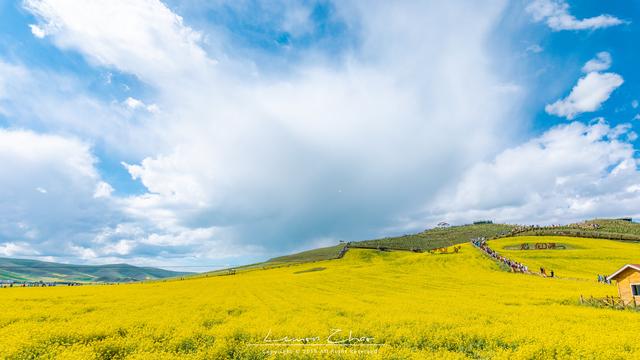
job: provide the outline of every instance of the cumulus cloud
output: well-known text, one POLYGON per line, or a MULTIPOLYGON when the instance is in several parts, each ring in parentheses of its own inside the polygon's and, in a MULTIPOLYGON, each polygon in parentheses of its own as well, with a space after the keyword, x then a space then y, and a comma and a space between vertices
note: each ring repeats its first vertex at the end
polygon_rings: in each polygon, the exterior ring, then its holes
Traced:
MULTIPOLYGON (((85 241, 91 238, 93 224, 96 220, 109 218, 109 210, 103 202, 94 200, 94 189, 102 183, 94 167, 95 160, 88 145, 78 140, 54 135, 42 135, 29 131, 0 129, 0 161, 4 175, 0 179, 0 198, 5 205, 0 208, 0 243, 5 243, 5 249, 11 249, 12 255, 31 255, 35 253, 51 252, 60 255, 70 245, 69 240, 85 241)), ((110 186, 102 181, 103 187, 110 186)))
POLYGON ((610 68, 612 61, 611 55, 607 52, 599 52, 594 59, 589 60, 583 67, 582 71, 586 73, 608 70, 610 68))
POLYGON ((606 70, 610 65, 611 59, 608 53, 599 53, 596 59, 591 60, 585 64, 582 71, 590 71, 584 77, 580 78, 567 97, 546 106, 545 111, 550 114, 571 119, 582 113, 595 111, 601 108, 601 105, 608 100, 614 90, 623 84, 624 80, 620 75, 613 73, 601 73, 597 70, 606 70))
POLYGON ((39 255, 39 253, 34 249, 26 242, 5 242, 0 244, 0 255, 5 257, 20 256, 30 256, 39 255))
POLYGON ((548 223, 573 221, 600 216, 640 216, 637 205, 640 200, 640 173, 629 136, 634 134, 628 124, 612 127, 599 118, 589 126, 579 122, 558 126, 523 144, 503 151, 492 160, 474 165, 452 191, 444 193, 438 201, 431 205, 430 216, 455 221, 468 221, 481 218, 490 218, 500 221, 531 223, 541 222, 548 223))
MULTIPOLYGON (((50 74, 35 73, 19 66, 0 62, 8 71, 0 73, 0 97, 11 116, 92 139, 101 139, 124 154, 139 154, 122 160, 131 178, 145 186, 143 194, 121 195, 95 173, 89 146, 80 142, 75 152, 87 156, 88 171, 79 188, 83 205, 109 216, 84 218, 89 227, 69 236, 68 252, 87 261, 100 262, 121 259, 147 264, 160 258, 166 263, 212 264, 212 259, 230 259, 251 255, 260 257, 341 239, 359 239, 385 234, 391 227, 412 225, 408 217, 428 204, 442 216, 470 219, 464 209, 476 209, 481 214, 508 206, 494 188, 495 199, 466 197, 470 189, 483 189, 472 181, 483 172, 523 174, 517 165, 511 171, 506 164, 524 154, 551 160, 557 181, 567 193, 569 184, 594 177, 572 178, 558 163, 564 148, 577 145, 560 141, 563 135, 591 148, 598 163, 628 160, 628 128, 611 128, 603 123, 586 126, 574 125, 558 128, 510 153, 500 151, 512 145, 523 85, 500 78, 490 60, 498 53, 486 47, 506 4, 503 0, 464 4, 456 2, 359 3, 346 1, 335 4, 332 21, 342 21, 356 45, 324 52, 312 45, 285 69, 276 70, 250 56, 256 51, 225 53, 230 44, 202 47, 227 41, 217 33, 194 30, 159 0, 117 1, 26 0, 26 8, 35 15, 47 38, 63 50, 76 51, 107 72, 132 74, 150 88, 153 99, 133 94, 107 105, 89 96, 76 97, 46 89, 41 99, 25 100, 50 74), (448 208, 439 195, 458 179, 463 179, 450 196, 456 201, 448 208), (37 110, 39 103, 60 104, 65 111, 49 106, 50 118, 37 110), (611 151, 611 160, 600 160, 602 151, 611 151), (84 130, 83 116, 96 122, 84 130), (545 146, 554 150, 553 154, 535 151, 545 146), (466 25, 452 26, 451 17, 466 25), (482 162, 500 153, 494 162, 482 162), (143 112, 150 116, 137 121, 143 112)), ((620 75, 590 71, 560 105, 552 104, 552 110, 571 117, 599 106, 622 81, 620 75), (609 92, 596 89, 618 82, 609 92)), ((305 6, 287 11, 279 27, 299 36, 314 29, 305 6)), ((24 216, 22 229, 9 229, 22 237, 6 241, 17 245, 30 234, 47 234, 50 230, 24 216)), ((40 186, 56 202, 56 183, 26 182, 31 196, 44 196, 32 190, 40 186)), ((517 189, 507 191, 506 201, 521 206, 529 197, 516 194, 517 189)), ((542 178, 523 188, 541 193, 550 180, 542 178)), ((634 177, 629 161, 616 172, 634 177)), ((70 80, 72 93, 88 92, 70 80)), ((39 171, 49 171, 46 163, 38 163, 39 171)), ((50 256, 53 247, 42 246, 50 256)))
POLYGON ((526 11, 532 15, 534 21, 539 22, 544 21, 553 31, 572 30, 592 30, 624 24, 625 22, 613 16, 606 14, 599 15, 594 17, 582 19, 578 19, 569 13, 569 5, 563 0, 534 0, 526 7, 526 11))
POLYGON ((91 262, 95 263, 118 262, 128 259, 141 264, 156 263, 188 264, 197 258, 210 264, 212 259, 231 258, 250 251, 257 251, 258 247, 249 248, 235 247, 230 243, 224 244, 224 231, 212 228, 189 228, 167 225, 161 228, 154 223, 149 223, 146 216, 137 217, 123 211, 128 199, 113 197, 113 187, 101 178, 95 167, 96 160, 89 145, 77 139, 55 135, 38 134, 31 131, 0 129, 0 162, 4 174, 0 179, 0 198, 5 205, 0 208, 0 255, 22 257, 43 257, 50 261, 91 262), (172 262, 156 259, 182 257, 172 262))
POLYGON ((201 38, 201 34, 183 25, 183 19, 174 13, 160 1, 152 0, 129 1, 125 0, 103 0, 78 2, 71 0, 25 0, 24 6, 41 20, 39 27, 44 28, 58 46, 64 49, 78 50, 95 63, 115 66, 138 76, 151 83, 168 80, 166 76, 171 75, 174 81, 179 79, 178 75, 188 78, 199 75, 198 71, 207 63, 212 63, 198 45, 201 38))
MULTIPOLYGON (((78 51, 95 65, 134 75, 153 88, 162 115, 148 124, 150 130, 137 132, 150 144, 159 144, 143 160, 124 163, 132 178, 146 186, 146 194, 115 198, 130 224, 142 233, 133 235, 107 230, 103 238, 127 251, 129 256, 161 253, 161 246, 173 244, 172 251, 183 255, 203 252, 202 242, 211 248, 210 256, 260 249, 262 254, 274 253, 329 238, 357 238, 375 236, 385 227, 398 221, 397 214, 418 208, 470 164, 498 150, 508 140, 521 92, 505 91, 519 88, 518 84, 508 83, 493 74, 487 40, 505 5, 504 1, 464 4, 451 2, 362 4, 355 2, 337 2, 333 12, 351 33, 358 47, 324 53, 313 46, 285 71, 274 72, 253 59, 220 51, 226 47, 202 49, 205 36, 211 44, 226 41, 215 33, 204 34, 190 27, 160 1, 97 1, 78 3, 64 0, 30 0, 25 3, 47 30, 47 38, 62 49, 78 51), (447 18, 464 18, 465 27, 452 27, 447 18)), ((307 10, 301 8, 290 12, 281 25, 309 32, 307 10)), ((91 247, 99 256, 100 246, 91 247)), ((134 108, 143 105, 130 100, 134 108)))

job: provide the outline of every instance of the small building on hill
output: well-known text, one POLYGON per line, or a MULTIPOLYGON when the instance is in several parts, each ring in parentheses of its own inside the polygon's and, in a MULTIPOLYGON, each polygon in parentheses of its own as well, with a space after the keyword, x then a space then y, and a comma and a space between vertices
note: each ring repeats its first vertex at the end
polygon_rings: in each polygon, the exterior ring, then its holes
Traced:
POLYGON ((640 305, 640 264, 627 264, 608 277, 609 280, 616 280, 620 298, 627 305, 640 305))

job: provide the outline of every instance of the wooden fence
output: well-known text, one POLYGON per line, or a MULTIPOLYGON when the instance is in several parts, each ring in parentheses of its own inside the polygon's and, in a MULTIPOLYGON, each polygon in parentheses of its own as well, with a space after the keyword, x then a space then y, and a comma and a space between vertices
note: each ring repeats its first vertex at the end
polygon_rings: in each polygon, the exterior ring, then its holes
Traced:
POLYGON ((592 296, 586 297, 580 294, 580 303, 584 305, 589 305, 603 307, 609 307, 617 309, 622 309, 631 308, 638 309, 638 305, 634 299, 631 303, 627 304, 621 298, 612 296, 607 296, 603 298, 596 298, 592 296))

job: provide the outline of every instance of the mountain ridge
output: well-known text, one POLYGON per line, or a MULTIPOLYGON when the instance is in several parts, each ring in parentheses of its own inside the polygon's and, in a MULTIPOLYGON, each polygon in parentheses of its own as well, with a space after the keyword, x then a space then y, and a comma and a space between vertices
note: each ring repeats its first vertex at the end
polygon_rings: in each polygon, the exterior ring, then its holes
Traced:
POLYGON ((132 282, 146 280, 161 279, 191 274, 193 273, 174 271, 151 267, 140 267, 124 263, 97 265, 88 265, 68 264, 28 259, 0 257, 0 280, 20 282, 35 282, 39 281, 50 282, 77 282, 81 283, 104 282, 132 282))

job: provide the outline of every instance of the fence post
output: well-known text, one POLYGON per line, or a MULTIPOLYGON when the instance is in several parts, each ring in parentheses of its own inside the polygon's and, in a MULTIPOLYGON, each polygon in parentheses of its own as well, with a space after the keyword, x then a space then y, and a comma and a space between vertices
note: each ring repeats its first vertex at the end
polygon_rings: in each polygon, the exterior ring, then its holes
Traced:
POLYGON ((582 293, 580 296, 580 304, 584 304, 584 299, 582 293))

